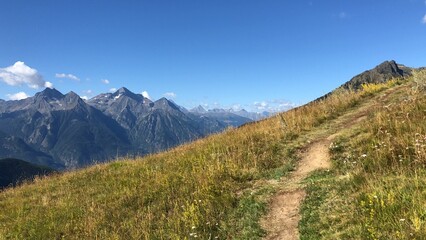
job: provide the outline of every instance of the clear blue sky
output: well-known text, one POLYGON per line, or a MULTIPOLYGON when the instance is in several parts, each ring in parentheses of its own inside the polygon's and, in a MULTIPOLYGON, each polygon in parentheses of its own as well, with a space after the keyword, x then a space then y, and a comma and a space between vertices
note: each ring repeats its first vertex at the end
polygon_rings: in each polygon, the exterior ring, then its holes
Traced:
POLYGON ((92 97, 100 93, 124 86, 137 93, 147 91, 153 100, 160 98, 165 94, 181 105, 188 107, 204 104, 228 107, 238 104, 251 110, 256 109, 255 105, 275 108, 280 104, 290 103, 303 104, 328 92, 348 80, 353 76, 386 60, 393 59, 408 66, 417 67, 426 65, 426 0, 313 0, 309 1, 261 0, 162 0, 148 1, 42 0, 38 1, 16 0, 11 1, 1 0, 0 13, 0 98, 8 99, 20 91, 30 96, 44 88, 32 89, 30 81, 37 81, 40 88, 43 82, 49 82, 63 93, 73 91, 82 96, 92 97), (29 73, 30 80, 22 78, 22 72, 37 70, 37 74, 29 73), (110 84, 103 83, 106 78, 110 84))

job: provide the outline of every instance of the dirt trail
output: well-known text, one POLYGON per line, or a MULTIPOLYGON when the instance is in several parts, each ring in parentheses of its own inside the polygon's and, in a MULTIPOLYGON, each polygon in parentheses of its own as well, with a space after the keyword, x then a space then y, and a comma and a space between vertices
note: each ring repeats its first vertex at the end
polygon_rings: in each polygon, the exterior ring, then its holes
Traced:
POLYGON ((270 206, 270 210, 266 217, 261 222, 262 227, 268 231, 268 236, 263 239, 269 240, 276 239, 299 239, 298 226, 300 219, 299 209, 301 202, 305 196, 305 191, 299 183, 313 171, 319 169, 329 168, 331 164, 329 158, 328 148, 331 142, 331 139, 321 139, 309 145, 303 155, 296 170, 285 183, 286 185, 273 199, 270 206))
POLYGON ((369 111, 367 103, 363 106, 360 106, 357 110, 346 114, 333 121, 333 130, 327 130, 305 147, 305 150, 301 152, 301 158, 296 169, 287 179, 283 180, 280 190, 271 200, 269 207, 269 212, 260 222, 261 226, 266 230, 268 235, 263 239, 268 240, 288 240, 299 239, 298 224, 301 217, 299 213, 300 206, 306 194, 302 181, 312 172, 319 169, 327 169, 331 167, 331 163, 329 153, 329 147, 332 141, 344 130, 365 120, 369 111))

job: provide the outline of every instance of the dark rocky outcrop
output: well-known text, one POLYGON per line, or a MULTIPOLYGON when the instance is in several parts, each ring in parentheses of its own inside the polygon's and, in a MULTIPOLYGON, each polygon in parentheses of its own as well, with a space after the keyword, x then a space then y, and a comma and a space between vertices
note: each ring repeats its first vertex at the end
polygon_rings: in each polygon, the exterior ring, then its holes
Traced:
POLYGON ((383 83, 390 80, 389 79, 406 77, 411 75, 412 69, 403 65, 399 64, 392 60, 390 61, 386 61, 382 63, 374 68, 366 71, 354 77, 350 80, 341 86, 342 88, 356 90, 361 89, 362 84, 367 83, 383 83))

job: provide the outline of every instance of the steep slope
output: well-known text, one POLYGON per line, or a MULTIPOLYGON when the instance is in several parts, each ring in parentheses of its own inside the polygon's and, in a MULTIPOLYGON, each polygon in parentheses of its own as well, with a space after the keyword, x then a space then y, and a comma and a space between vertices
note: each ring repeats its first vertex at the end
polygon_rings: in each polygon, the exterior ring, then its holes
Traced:
POLYGON ((45 167, 31 164, 27 162, 17 159, 9 158, 4 159, 0 159, 0 190, 4 188, 9 186, 13 186, 20 183, 20 182, 27 181, 34 179, 33 177, 46 175, 54 172, 52 169, 45 167))
POLYGON ((426 160, 426 127, 425 123, 426 97, 426 72, 413 72, 413 77, 408 78, 409 82, 383 92, 376 96, 374 104, 367 106, 369 114, 363 120, 359 126, 347 125, 347 130, 332 142, 330 146, 330 153, 334 168, 330 172, 318 172, 311 177, 308 182, 315 179, 315 184, 307 184, 307 197, 302 206, 302 220, 300 225, 302 238, 311 239, 426 239, 425 221, 423 217, 426 198, 424 187, 426 175, 424 168, 426 160))
POLYGON ((98 109, 118 122, 122 127, 126 129, 130 129, 134 127, 138 119, 145 116, 149 113, 149 109, 153 106, 153 102, 149 99, 145 98, 140 94, 135 94, 126 88, 123 87, 113 93, 101 94, 89 100, 87 103, 98 109))
POLYGON ((170 101, 165 98, 160 99, 154 102, 149 99, 145 98, 140 94, 135 94, 129 90, 123 87, 118 90, 114 93, 101 94, 89 100, 88 103, 100 110, 105 114, 115 120, 125 129, 131 143, 136 153, 141 154, 151 153, 167 149, 171 147, 209 135, 223 130, 226 126, 215 119, 207 118, 202 118, 183 111, 181 107, 170 101))
POLYGON ((145 98, 140 94, 135 94, 123 87, 114 93, 102 94, 86 102, 73 92, 64 95, 55 89, 47 88, 43 91, 38 93, 33 97, 17 101, 0 101, 0 130, 3 134, 0 139, 4 144, 0 146, 1 151, 0 156, 23 158, 33 163, 45 164, 56 169, 73 169, 112 159, 119 156, 143 155, 167 149, 223 130, 227 125, 215 119, 197 116, 188 112, 184 112, 181 107, 166 99, 161 99, 155 102, 145 98))
POLYGON ((149 114, 139 119, 135 127, 131 131, 130 135, 133 141, 139 146, 143 146, 147 152, 155 152, 169 148, 177 145, 180 143, 191 141, 204 136, 202 130, 200 130, 194 121, 184 113, 180 111, 179 107, 170 101, 164 98, 162 98, 154 102, 149 110, 149 114), (144 136, 144 138, 140 138, 139 136, 144 136))
POLYGON ((36 150, 31 147, 27 144, 20 138, 8 135, 1 131, 0 132, 0 158, 10 158, 25 159, 29 162, 40 165, 52 166, 56 169, 63 169, 64 166, 54 161, 52 157, 42 152, 36 150))
MULTIPOLYGON (((53 164, 50 162, 42 162, 51 167, 58 168, 59 165, 69 169, 84 166, 92 163, 96 161, 103 161, 114 156, 121 155, 128 152, 131 148, 124 132, 118 124, 104 115, 98 110, 89 106, 76 94, 72 92, 65 95, 54 89, 47 88, 33 97, 18 101, 7 101, 0 105, 0 130, 6 134, 20 139, 31 147, 49 156, 55 160, 53 164)), ((35 163, 30 157, 28 160, 35 163)), ((17 154, 16 150, 13 154, 17 154)))

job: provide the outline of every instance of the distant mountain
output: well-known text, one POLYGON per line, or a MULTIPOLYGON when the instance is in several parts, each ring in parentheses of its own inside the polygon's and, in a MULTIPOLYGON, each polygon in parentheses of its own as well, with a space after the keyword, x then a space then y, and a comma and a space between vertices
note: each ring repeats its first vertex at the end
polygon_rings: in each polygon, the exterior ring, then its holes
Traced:
POLYGON ((204 119, 184 112, 183 108, 165 98, 162 98, 154 102, 149 99, 145 98, 140 94, 135 94, 125 88, 121 88, 114 93, 101 94, 89 100, 88 103, 116 121, 125 129, 132 145, 138 153, 143 154, 155 152, 169 148, 207 135, 216 132, 222 131, 226 126, 222 123, 213 119, 204 119))
POLYGON ((231 110, 234 114, 247 118, 248 118, 255 121, 263 119, 271 116, 275 114, 267 111, 259 112, 249 112, 244 109, 241 110, 235 111, 236 110, 231 110))
POLYGON ((200 105, 198 106, 193 108, 189 110, 189 111, 193 113, 202 114, 207 113, 207 110, 203 107, 200 105))
MULTIPOLYGON (((127 137, 119 124, 105 115, 100 111, 88 105, 76 94, 72 92, 65 95, 54 89, 48 88, 32 97, 17 101, 7 101, 0 104, 0 131, 15 138, 17 142, 23 142, 31 148, 46 155, 55 161, 43 160, 31 158, 24 158, 33 163, 42 163, 57 169, 67 168, 67 169, 79 167, 127 153, 131 148, 127 137)), ((17 150, 8 153, 3 151, 0 152, 0 157, 20 157, 21 152, 17 150)))
POLYGON ((393 78, 411 76, 412 68, 407 67, 401 64, 398 64, 393 60, 390 61, 386 61, 382 63, 374 68, 366 71, 352 78, 352 79, 341 86, 346 89, 360 89, 363 83, 382 83, 387 81, 393 78))
POLYGON ((164 98, 154 101, 132 92, 125 88, 120 88, 117 92, 101 94, 85 102, 74 92, 63 94, 55 89, 47 88, 33 97, 17 101, 0 101, 0 158, 16 158, 25 159, 31 163, 44 165, 57 169, 73 169, 89 165, 98 162, 103 162, 121 156, 143 155, 159 151, 221 131, 227 127, 226 119, 222 120, 193 114, 169 100, 164 98))
POLYGON ((205 110, 202 106, 199 106, 195 108, 190 110, 191 113, 197 116, 204 117, 212 119, 214 119, 225 124, 226 126, 230 126, 234 127, 242 125, 248 122, 254 121, 248 118, 240 116, 229 111, 222 109, 205 110))
POLYGON ((57 169, 60 169, 64 167, 62 164, 55 162, 53 158, 49 155, 40 151, 38 151, 31 147, 20 138, 13 136, 8 135, 1 131, 0 132, 0 158, 5 158, 12 157, 22 159, 26 159, 30 162, 36 164, 50 166, 57 169))
POLYGON ((18 159, 7 158, 5 159, 0 159, 0 190, 6 187, 15 185, 22 181, 31 180, 36 176, 46 175, 54 172, 54 170, 50 168, 42 166, 32 164, 18 159))
POLYGON ((247 122, 260 120, 267 117, 271 115, 271 113, 267 112, 258 113, 254 112, 249 112, 243 109, 242 110, 226 109, 217 109, 219 108, 207 110, 200 105, 190 110, 190 112, 197 115, 204 116, 216 119, 225 123, 229 126, 239 126, 247 122))

